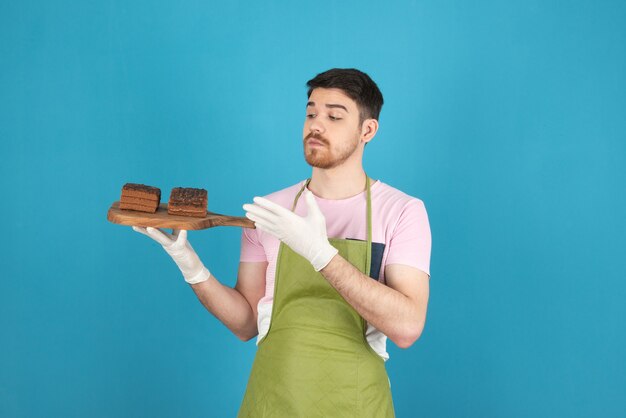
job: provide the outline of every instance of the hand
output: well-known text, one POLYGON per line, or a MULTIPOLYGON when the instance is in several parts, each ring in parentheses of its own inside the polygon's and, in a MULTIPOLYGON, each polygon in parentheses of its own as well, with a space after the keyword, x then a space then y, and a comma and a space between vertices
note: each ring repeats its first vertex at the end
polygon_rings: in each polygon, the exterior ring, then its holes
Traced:
POLYGON ((268 233, 277 238, 310 262, 316 271, 322 270, 339 251, 328 242, 325 219, 318 206, 311 191, 305 190, 304 195, 308 212, 306 217, 301 217, 277 204, 263 198, 257 197, 253 198, 254 204, 246 204, 242 206, 246 212, 246 217, 255 222, 255 226, 260 230, 268 233))
POLYGON ((186 282, 190 284, 196 284, 208 280, 210 273, 203 264, 187 240, 187 230, 173 230, 171 235, 157 228, 149 227, 145 228, 133 226, 133 230, 149 237, 153 239, 163 246, 166 252, 170 255, 181 271, 186 282))

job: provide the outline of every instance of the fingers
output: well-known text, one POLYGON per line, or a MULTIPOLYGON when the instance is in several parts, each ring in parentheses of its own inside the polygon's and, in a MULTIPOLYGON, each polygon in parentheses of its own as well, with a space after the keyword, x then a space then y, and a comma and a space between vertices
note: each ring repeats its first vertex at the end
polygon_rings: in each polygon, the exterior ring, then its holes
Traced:
POLYGON ((279 239, 283 238, 282 237, 282 234, 278 229, 276 225, 263 220, 253 220, 255 224, 255 227, 259 230, 268 233, 273 236, 279 239))
POLYGON ((170 243, 171 241, 165 233, 158 229, 150 227, 144 227, 132 226, 133 230, 147 236, 163 245, 167 245, 164 243, 170 243))
MULTIPOLYGON (((246 211, 245 216, 254 222, 256 228, 264 232, 270 233, 272 235, 276 236, 276 232, 277 224, 280 224, 280 215, 277 214, 256 204, 244 204, 242 208, 246 211)), ((288 215, 292 215, 290 211, 288 215)))
POLYGON ((283 215, 291 213, 289 210, 267 199, 260 197, 253 198, 254 203, 270 212, 274 213, 278 215, 283 215))
POLYGON ((171 245, 172 241, 172 237, 160 230, 161 229, 151 227, 147 227, 146 230, 147 233, 150 237, 164 246, 168 246, 171 245))
POLYGON ((254 222, 255 226, 261 230, 265 231, 270 228, 275 229, 276 229, 276 223, 259 217, 255 215, 250 213, 246 213, 246 217, 252 221, 254 222))
POLYGON ((174 248, 181 248, 187 246, 187 230, 182 230, 172 229, 172 234, 169 234, 158 228, 150 227, 143 228, 145 227, 132 226, 133 230, 149 237, 165 247, 174 248))
POLYGON ((276 214, 264 208, 254 204, 244 204, 242 209, 246 210, 246 217, 254 221, 258 219, 262 219, 268 221, 275 221, 277 217, 276 214))

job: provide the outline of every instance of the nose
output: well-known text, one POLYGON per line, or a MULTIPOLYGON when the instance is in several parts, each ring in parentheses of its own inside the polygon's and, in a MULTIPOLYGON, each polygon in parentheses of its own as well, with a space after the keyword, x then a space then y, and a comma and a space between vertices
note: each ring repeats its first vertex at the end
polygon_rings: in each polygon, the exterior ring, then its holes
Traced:
POLYGON ((318 118, 313 118, 315 119, 311 119, 309 123, 309 127, 308 127, 310 132, 321 133, 323 133, 325 130, 324 126, 318 118))

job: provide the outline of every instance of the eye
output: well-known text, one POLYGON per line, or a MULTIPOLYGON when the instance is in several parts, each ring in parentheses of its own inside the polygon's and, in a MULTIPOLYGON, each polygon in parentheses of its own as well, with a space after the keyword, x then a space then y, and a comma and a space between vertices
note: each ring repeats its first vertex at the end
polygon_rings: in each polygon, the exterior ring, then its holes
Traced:
POLYGON ((329 114, 329 119, 334 120, 332 121, 337 121, 343 119, 341 118, 336 116, 330 115, 329 114))
POLYGON ((315 117, 317 115, 315 114, 310 113, 312 114, 308 114, 307 113, 306 118, 311 119, 315 117))

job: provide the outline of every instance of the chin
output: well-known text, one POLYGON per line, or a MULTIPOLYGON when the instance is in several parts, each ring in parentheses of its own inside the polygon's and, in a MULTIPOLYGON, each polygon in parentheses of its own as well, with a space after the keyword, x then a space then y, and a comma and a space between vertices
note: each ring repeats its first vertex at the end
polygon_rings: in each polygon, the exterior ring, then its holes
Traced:
POLYGON ((308 164, 313 167, 318 168, 326 169, 327 168, 332 168, 333 162, 328 159, 318 155, 314 155, 311 153, 305 153, 305 159, 308 164))
POLYGON ((316 159, 307 157, 306 160, 309 165, 316 168, 325 169, 330 169, 335 167, 340 164, 334 161, 330 161, 327 159, 319 159, 321 158, 316 159))

